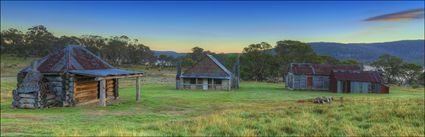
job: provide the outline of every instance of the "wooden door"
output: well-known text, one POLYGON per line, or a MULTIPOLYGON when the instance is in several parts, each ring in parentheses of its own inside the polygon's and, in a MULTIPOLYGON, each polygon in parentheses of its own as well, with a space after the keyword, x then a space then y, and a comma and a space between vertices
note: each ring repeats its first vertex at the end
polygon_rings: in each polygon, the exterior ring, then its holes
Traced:
POLYGON ((313 80, 312 76, 308 76, 307 79, 307 87, 308 89, 312 89, 313 81, 313 80))

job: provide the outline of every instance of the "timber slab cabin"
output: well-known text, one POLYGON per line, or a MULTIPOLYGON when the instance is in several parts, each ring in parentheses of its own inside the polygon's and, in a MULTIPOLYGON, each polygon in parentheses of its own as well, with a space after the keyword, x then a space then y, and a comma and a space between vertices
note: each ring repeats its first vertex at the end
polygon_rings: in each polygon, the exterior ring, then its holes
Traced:
POLYGON ((375 71, 363 71, 360 66, 356 65, 339 65, 321 64, 299 63, 291 63, 289 69, 288 73, 285 79, 285 85, 288 89, 293 90, 319 90, 330 91, 340 93, 389 93, 389 87, 384 84, 382 79, 380 75, 375 71))
POLYGON ((144 73, 142 72, 131 71, 116 69, 88 50, 82 47, 74 45, 68 45, 64 49, 48 55, 32 63, 32 65, 25 68, 18 73, 17 78, 17 89, 13 91, 13 99, 12 106, 16 108, 36 108, 61 107, 81 105, 98 102, 100 106, 106 106, 106 99, 117 99, 119 95, 118 88, 118 80, 121 78, 136 77, 136 100, 140 100, 140 80, 144 73))
MULTIPOLYGON (((193 66, 187 69, 181 74, 179 66, 177 70, 176 83, 176 89, 191 89, 214 90, 229 90, 239 88, 239 77, 230 72, 227 68, 211 55, 207 54, 207 55, 193 66)), ((235 68, 239 68, 239 64, 237 60, 235 68)), ((236 72, 239 69, 235 69, 236 72)))

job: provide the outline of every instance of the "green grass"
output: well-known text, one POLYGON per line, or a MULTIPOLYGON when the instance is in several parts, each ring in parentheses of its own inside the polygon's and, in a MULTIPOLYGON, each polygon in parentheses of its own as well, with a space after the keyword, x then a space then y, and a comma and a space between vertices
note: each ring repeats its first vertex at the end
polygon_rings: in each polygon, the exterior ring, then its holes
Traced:
POLYGON ((25 59, 26 58, 16 57, 15 56, 8 54, 2 54, 0 55, 1 63, 1 77, 15 77, 17 72, 18 72, 23 68, 31 64, 31 62, 37 59, 38 58, 33 57, 29 57, 25 59))
POLYGON ((311 91, 292 91, 284 89, 284 84, 242 82, 240 90, 227 91, 175 90, 173 70, 165 69, 161 71, 154 69, 130 65, 124 65, 118 67, 133 70, 145 70, 148 75, 142 79, 142 99, 139 103, 135 101, 135 95, 134 80, 120 80, 120 99, 108 103, 108 107, 100 107, 95 104, 86 106, 74 107, 39 109, 35 110, 11 108, 11 92, 16 86, 16 73, 23 67, 29 65, 31 61, 2 55, 1 73, 1 122, 1 136, 19 136, 26 135, 49 136, 139 136, 143 135, 150 136, 168 135, 179 136, 225 136, 252 136, 256 135, 273 136, 295 135, 316 136, 420 136, 424 135, 424 88, 415 89, 403 87, 391 86, 390 94, 338 94, 329 92, 311 91), (311 99, 318 96, 335 96, 334 103, 321 105, 311 103, 311 99))
MULTIPOLYGON (((14 109, 10 107, 11 98, 3 98, 1 102, 1 129, 2 135, 58 135, 62 136, 77 135, 173 135, 179 136, 194 135, 227 135, 231 136, 274 135, 327 135, 366 136, 375 135, 420 136, 424 134, 424 96, 423 89, 410 89, 399 87, 392 88, 391 94, 339 94, 327 92, 307 91, 289 91, 283 88, 282 84, 257 83, 253 82, 243 82, 240 90, 229 91, 178 91, 171 82, 159 84, 146 84, 142 86, 142 99, 139 103, 135 101, 135 89, 130 85, 120 89, 120 99, 111 103, 106 107, 99 107, 95 105, 88 106, 44 109, 35 110, 19 109, 14 109), (311 103, 309 99, 318 96, 335 96, 336 100, 330 104, 320 105, 311 103), (343 97, 342 103, 339 97, 343 97)), ((123 81, 124 86, 132 84, 123 81)))

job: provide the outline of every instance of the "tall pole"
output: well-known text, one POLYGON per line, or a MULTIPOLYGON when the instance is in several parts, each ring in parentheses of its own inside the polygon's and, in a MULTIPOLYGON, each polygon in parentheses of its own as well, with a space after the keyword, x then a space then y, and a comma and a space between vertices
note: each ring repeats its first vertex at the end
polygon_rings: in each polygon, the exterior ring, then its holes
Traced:
POLYGON ((105 92, 106 94, 105 89, 106 83, 105 79, 101 79, 103 80, 100 80, 100 91, 99 89, 100 93, 99 96, 100 100, 99 101, 99 105, 104 107, 105 105, 106 107, 106 96, 105 92))

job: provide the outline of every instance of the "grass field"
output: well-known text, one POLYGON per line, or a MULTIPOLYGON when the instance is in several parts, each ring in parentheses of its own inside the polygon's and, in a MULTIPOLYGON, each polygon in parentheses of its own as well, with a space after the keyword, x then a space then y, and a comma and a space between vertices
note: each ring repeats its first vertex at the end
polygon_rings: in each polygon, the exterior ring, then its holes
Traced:
MULTIPOLYGON (((206 135, 213 136, 252 136, 257 135, 278 136, 290 135, 343 136, 424 136, 424 88, 416 89, 392 86, 389 94, 339 94, 328 92, 306 91, 290 91, 285 89, 283 84, 248 82, 242 82, 240 90, 226 91, 179 91, 175 89, 171 70, 163 70, 156 75, 157 70, 146 70, 153 73, 142 79, 142 99, 139 103, 135 101, 135 95, 134 80, 123 80, 120 84, 120 99, 108 103, 108 107, 99 107, 95 104, 81 107, 53 108, 33 110, 11 108, 11 102, 10 91, 17 85, 14 77, 1 77, 1 136, 24 135, 36 135, 47 136, 54 135, 63 136, 92 135, 107 136, 112 135, 117 136, 142 135, 153 136, 162 135, 185 136, 189 135, 200 136, 206 135), (310 99, 319 96, 333 96, 337 99, 332 103, 321 105, 311 103, 310 99)), ((124 68, 137 68, 137 66, 124 66, 124 68)), ((13 69, 8 71, 13 74, 13 69)), ((2 60, 2 69, 4 65, 2 60)))

